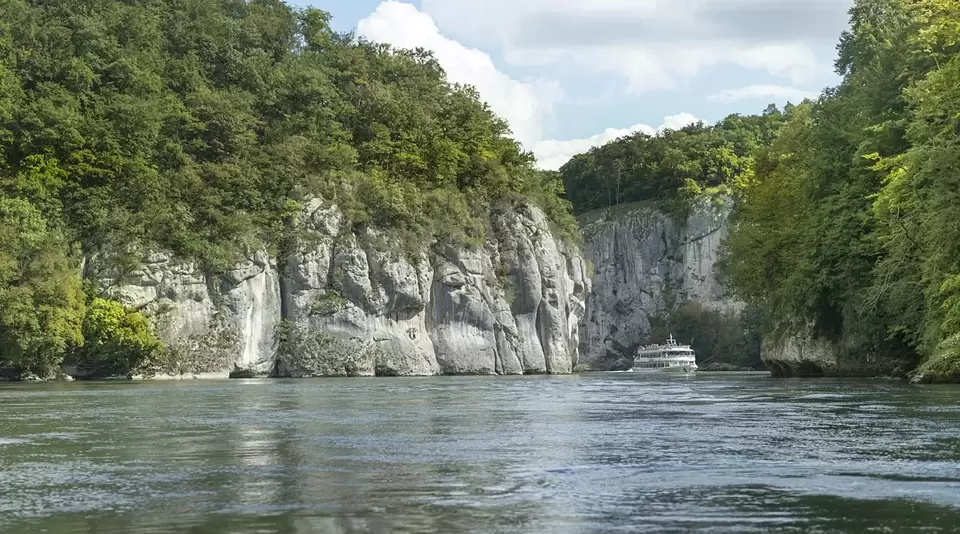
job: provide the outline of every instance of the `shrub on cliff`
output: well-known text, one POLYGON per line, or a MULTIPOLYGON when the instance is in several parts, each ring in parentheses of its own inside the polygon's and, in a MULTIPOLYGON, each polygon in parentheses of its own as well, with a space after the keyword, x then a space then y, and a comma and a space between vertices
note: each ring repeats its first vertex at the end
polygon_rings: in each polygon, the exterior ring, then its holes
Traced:
POLYGON ((95 297, 87 307, 87 312, 83 322, 83 332, 84 344, 78 355, 78 364, 84 367, 87 373, 94 376, 110 376, 127 374, 142 364, 158 357, 163 349, 163 345, 153 333, 147 320, 141 313, 118 302, 95 297))

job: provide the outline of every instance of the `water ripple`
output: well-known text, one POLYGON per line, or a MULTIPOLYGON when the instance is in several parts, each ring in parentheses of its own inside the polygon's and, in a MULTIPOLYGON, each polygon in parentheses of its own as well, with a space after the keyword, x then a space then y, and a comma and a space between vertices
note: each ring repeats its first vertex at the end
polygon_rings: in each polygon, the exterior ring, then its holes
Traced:
POLYGON ((781 381, 752 377, 658 378, 623 373, 552 377, 453 377, 412 379, 0 385, 0 419, 0 530, 63 532, 550 532, 952 532, 960 517, 960 390, 874 381, 781 381))

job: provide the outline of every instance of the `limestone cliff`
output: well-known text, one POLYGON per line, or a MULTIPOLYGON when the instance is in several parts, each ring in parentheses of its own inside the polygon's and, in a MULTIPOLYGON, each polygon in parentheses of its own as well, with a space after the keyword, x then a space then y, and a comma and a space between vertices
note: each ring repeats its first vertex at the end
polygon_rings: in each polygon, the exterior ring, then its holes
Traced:
POLYGON ((835 376, 839 375, 838 356, 839 349, 835 344, 823 339, 818 338, 807 333, 783 336, 777 339, 769 335, 763 344, 763 359, 766 366, 770 369, 773 376, 780 377, 800 377, 835 376))
MULTIPOLYGON (((649 205, 638 204, 617 206, 581 217, 587 261, 593 264, 592 291, 587 299, 582 350, 586 364, 600 369, 626 365, 638 344, 661 341, 650 337, 651 321, 687 301, 694 301, 707 308, 735 317, 745 306, 729 294, 718 268, 723 242, 729 232, 729 219, 734 206, 730 198, 702 198, 683 220, 678 220, 649 205)), ((800 328, 781 328, 756 345, 760 358, 775 377, 850 376, 901 376, 918 365, 911 355, 880 355, 864 350, 865 340, 847 335, 832 341, 812 334, 812 327, 800 328)), ((711 334, 694 328, 693 336, 711 334)), ((740 323, 736 326, 744 332, 748 325, 740 323)))
POLYGON ((741 303, 729 297, 715 270, 722 243, 728 232, 728 219, 733 207, 731 199, 716 198, 699 200, 685 220, 678 221, 651 206, 639 204, 619 206, 581 217, 586 246, 586 257, 594 267, 592 292, 587 300, 584 343, 586 361, 596 363, 630 356, 638 344, 649 341, 650 319, 682 301, 696 301, 715 311, 737 312, 743 307, 741 303))
POLYGON ((279 277, 276 263, 261 251, 230 271, 216 275, 202 272, 191 262, 179 262, 164 254, 154 253, 147 255, 140 267, 122 275, 104 266, 107 262, 95 257, 86 262, 85 277, 98 283, 106 294, 142 311, 150 318, 167 348, 162 368, 153 371, 168 375, 227 374, 235 367, 268 374, 273 365, 273 354, 276 350, 276 330, 281 321, 280 308, 279 277))
POLYGON ((543 212, 533 206, 491 215, 491 236, 480 251, 449 247, 441 252, 410 253, 389 237, 370 232, 359 235, 347 230, 338 207, 314 200, 306 206, 292 234, 294 246, 277 261, 261 251, 225 274, 203 273, 190 263, 179 263, 164 254, 151 254, 135 272, 121 276, 98 267, 97 257, 87 262, 86 276, 100 283, 106 292, 148 313, 169 350, 159 374, 191 376, 200 373, 287 377, 462 374, 569 373, 579 360, 579 328, 590 283, 582 256, 552 233, 543 212))
POLYGON ((863 339, 857 339, 847 335, 835 341, 815 334, 811 324, 804 328, 794 328, 778 335, 768 335, 763 344, 762 359, 774 377, 894 377, 903 378, 920 364, 914 353, 905 351, 901 354, 881 353, 867 349, 863 339))

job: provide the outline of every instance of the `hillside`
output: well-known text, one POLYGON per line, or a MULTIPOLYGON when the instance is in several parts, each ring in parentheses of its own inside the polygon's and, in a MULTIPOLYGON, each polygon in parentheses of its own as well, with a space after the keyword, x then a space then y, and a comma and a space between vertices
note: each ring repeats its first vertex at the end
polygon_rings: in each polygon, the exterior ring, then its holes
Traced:
POLYGON ((960 314, 957 279, 960 274, 960 211, 957 200, 960 189, 960 131, 957 127, 960 80, 960 5, 953 1, 929 0, 918 1, 872 0, 858 2, 851 12, 851 30, 841 37, 836 67, 844 82, 826 91, 818 101, 794 109, 780 138, 758 157, 756 184, 742 205, 740 229, 731 242, 731 276, 742 294, 763 304, 777 324, 777 338, 792 333, 828 343, 827 357, 808 372, 849 372, 850 367, 876 372, 904 373, 925 359, 920 374, 953 380, 958 377, 960 314))
POLYGON ((760 115, 731 115, 714 125, 698 123, 675 130, 665 130, 654 135, 639 132, 616 140, 574 157, 559 170, 566 194, 576 214, 632 202, 653 202, 665 210, 680 213, 688 210, 695 199, 704 194, 732 194, 742 189, 752 176, 754 154, 773 140, 783 121, 783 113, 772 104, 760 115))
POLYGON ((427 248, 440 253, 448 246, 478 249, 487 243, 493 211, 505 212, 530 203, 545 211, 558 236, 576 240, 575 223, 552 175, 534 171, 533 158, 512 139, 507 124, 492 113, 472 88, 447 84, 442 70, 427 50, 395 50, 331 31, 327 13, 314 9, 297 10, 277 0, 176 0, 55 2, 0 0, 0 221, 0 366, 7 375, 55 373, 62 361, 121 374, 152 360, 162 360, 163 345, 139 312, 106 297, 103 280, 81 280, 81 271, 111 272, 116 280, 140 269, 154 251, 189 264, 202 276, 218 278, 261 252, 274 259, 297 248, 294 227, 313 198, 338 206, 349 234, 364 237, 385 229, 403 253, 415 256, 427 248))

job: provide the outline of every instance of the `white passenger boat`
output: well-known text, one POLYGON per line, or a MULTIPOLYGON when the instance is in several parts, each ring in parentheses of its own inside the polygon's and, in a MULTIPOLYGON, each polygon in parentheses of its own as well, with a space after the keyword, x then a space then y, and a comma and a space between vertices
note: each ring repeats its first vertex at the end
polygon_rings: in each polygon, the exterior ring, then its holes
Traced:
POLYGON ((679 345, 671 334, 665 344, 661 345, 656 344, 641 347, 637 349, 632 370, 636 372, 656 372, 679 373, 689 373, 697 370, 695 353, 689 345, 679 345))

